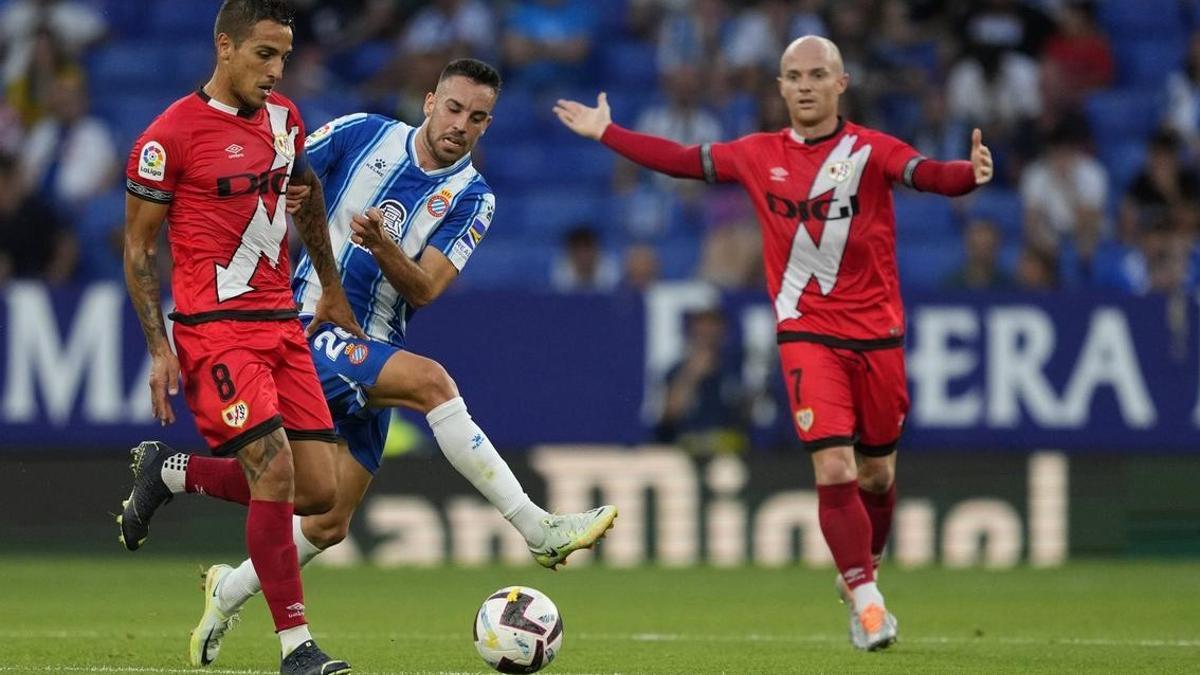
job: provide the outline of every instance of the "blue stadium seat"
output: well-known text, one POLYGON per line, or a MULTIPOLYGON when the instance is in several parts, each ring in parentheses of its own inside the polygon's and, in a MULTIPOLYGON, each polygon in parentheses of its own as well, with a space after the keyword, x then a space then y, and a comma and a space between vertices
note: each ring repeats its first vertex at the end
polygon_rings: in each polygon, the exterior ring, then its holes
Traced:
POLYGON ((967 219, 979 218, 988 220, 996 224, 1004 236, 1006 241, 1013 238, 1021 238, 1023 230, 1023 208, 1019 194, 1015 190, 994 186, 990 186, 976 192, 971 199, 966 211, 967 219))
POLYGON ((92 59, 88 70, 93 97, 116 97, 139 93, 155 93, 171 86, 175 74, 174 61, 167 53, 163 58, 154 58, 153 54, 162 54, 156 42, 143 42, 123 41, 98 50, 92 59))
POLYGON ((1145 89, 1125 88, 1099 92, 1091 95, 1085 103, 1085 113, 1088 120, 1091 137, 1103 143, 1111 139, 1145 139, 1156 129, 1162 114, 1161 99, 1161 89, 1145 89))
POLYGON ((898 241, 917 241, 924 242, 942 240, 959 241, 960 235, 958 219, 949 200, 942 196, 925 194, 908 191, 896 191, 895 196, 895 206, 897 237, 898 241))
POLYGON ((172 79, 179 87, 192 88, 203 85, 208 79, 214 70, 215 60, 214 48, 210 40, 182 42, 174 46, 171 51, 174 68, 172 79))
POLYGON ((1182 69, 1187 51, 1186 37, 1182 34, 1174 36, 1170 35, 1115 39, 1113 43, 1113 51, 1117 66, 1118 84, 1124 86, 1161 87, 1171 73, 1182 69))
POLYGON ((619 40, 601 44, 602 77, 608 82, 619 82, 626 87, 639 87, 654 88, 658 86, 658 74, 656 48, 654 43, 628 40, 619 40))
POLYGON ((539 289, 547 289, 550 276, 550 265, 559 247, 558 242, 550 243, 523 240, 515 237, 501 236, 488 236, 472 256, 462 274, 461 283, 470 287, 499 286, 539 289))
POLYGON ((1133 35, 1150 37, 1183 32, 1185 26, 1183 4, 1178 0, 1102 0, 1099 6, 1098 18, 1101 25, 1109 36, 1133 35))
POLYGON ((1114 139, 1097 145, 1097 156, 1108 172, 1109 178, 1109 191, 1112 198, 1117 201, 1125 192, 1144 166, 1146 154, 1146 143, 1140 139, 1124 140, 1114 139))
POLYGON ((699 237, 676 236, 662 241, 657 247, 660 258, 662 278, 666 280, 677 280, 693 278, 696 272, 700 261, 702 249, 702 243, 699 237))
POLYGON ((148 17, 143 16, 143 20, 148 19, 148 30, 160 37, 173 37, 190 38, 209 36, 210 42, 218 5, 214 3, 192 1, 188 2, 160 2, 150 3, 148 17))
POLYGON ((898 247, 897 255, 901 284, 906 289, 934 289, 943 285, 949 277, 959 269, 963 262, 963 251, 961 242, 957 240, 945 240, 941 241, 901 243, 898 247))
POLYGON ((534 189, 509 195, 497 203, 497 224, 509 232, 518 232, 529 238, 541 241, 557 242, 566 231, 579 224, 589 224, 599 229, 605 228, 607 220, 608 195, 605 189, 577 189, 534 189))

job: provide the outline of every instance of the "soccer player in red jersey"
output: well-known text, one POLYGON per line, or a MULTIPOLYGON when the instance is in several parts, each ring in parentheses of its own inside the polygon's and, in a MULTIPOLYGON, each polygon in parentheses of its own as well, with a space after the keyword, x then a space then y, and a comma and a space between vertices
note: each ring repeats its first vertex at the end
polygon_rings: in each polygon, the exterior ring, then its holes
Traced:
POLYGON ((214 456, 237 455, 237 463, 175 453, 160 442, 145 442, 133 450, 134 487, 119 519, 124 545, 134 551, 144 541, 153 511, 171 499, 173 486, 248 505, 245 539, 282 643, 282 673, 324 675, 351 672, 347 662, 330 658, 316 646, 307 627, 300 574, 292 535, 293 513, 323 513, 334 504, 336 486, 333 425, 292 298, 286 240, 286 191, 290 180, 311 186, 310 197, 294 218, 324 289, 313 326, 330 321, 362 336, 346 299, 332 254, 320 185, 304 156, 305 128, 295 104, 274 92, 292 48, 292 12, 283 0, 224 0, 214 28, 217 67, 203 88, 177 101, 152 122, 133 147, 128 164, 125 261, 126 283, 153 358, 149 381, 154 414, 163 425, 175 421, 170 401, 182 373, 186 401, 214 456), (167 338, 160 307, 160 285, 156 252, 158 231, 166 219, 172 256, 176 357, 167 338))
POLYGON ((875 582, 875 569, 890 531, 895 494, 895 452, 909 405, 902 347, 905 325, 895 258, 895 222, 891 189, 895 183, 948 196, 964 195, 993 177, 992 159, 978 129, 973 131, 970 161, 937 162, 920 156, 912 147, 883 133, 846 121, 838 115, 838 100, 849 84, 838 47, 826 38, 806 35, 790 44, 782 55, 778 88, 788 107, 791 126, 778 132, 750 134, 734 141, 687 147, 613 125, 605 95, 600 93, 596 107, 561 99, 553 111, 575 133, 598 140, 639 165, 677 177, 741 183, 751 197, 763 234, 766 280, 777 318, 777 337, 796 431, 814 466, 822 531, 839 571, 838 584, 850 609, 851 642, 866 651, 885 648, 896 640, 896 625, 875 582))

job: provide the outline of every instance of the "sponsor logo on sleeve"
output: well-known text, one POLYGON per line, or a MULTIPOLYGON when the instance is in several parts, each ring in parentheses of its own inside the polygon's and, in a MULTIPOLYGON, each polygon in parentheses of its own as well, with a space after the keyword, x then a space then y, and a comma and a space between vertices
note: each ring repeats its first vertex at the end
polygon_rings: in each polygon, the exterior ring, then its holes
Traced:
POLYGON ((167 155, 162 145, 156 141, 149 141, 144 145, 140 154, 138 166, 138 175, 149 180, 160 181, 164 180, 167 161, 167 155))
POLYGON ((477 218, 472 224, 468 231, 472 248, 483 239, 486 234, 488 226, 481 218, 477 218))
POLYGON ((227 426, 234 428, 242 428, 245 424, 248 418, 249 411, 248 406, 244 400, 239 400, 222 411, 222 419, 227 426))
POLYGON ((461 266, 471 256, 473 249, 466 241, 460 239, 455 242, 450 256, 451 260, 458 262, 461 266))

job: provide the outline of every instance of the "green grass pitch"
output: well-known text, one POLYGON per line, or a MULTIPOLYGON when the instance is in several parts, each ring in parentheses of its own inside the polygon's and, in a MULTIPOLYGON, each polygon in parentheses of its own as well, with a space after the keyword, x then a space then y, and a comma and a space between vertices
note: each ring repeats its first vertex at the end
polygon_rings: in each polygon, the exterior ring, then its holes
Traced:
MULTIPOLYGON (((306 570, 306 600, 315 635, 326 650, 353 663, 356 673, 490 673, 473 650, 469 631, 475 610, 488 592, 512 583, 540 588, 556 601, 565 619, 563 651, 547 673, 981 673, 1200 672, 1200 563, 1080 562, 1056 570, 960 571, 937 569, 906 571, 885 568, 882 586, 900 622, 900 643, 886 653, 856 653, 847 642, 845 612, 835 600, 832 571, 801 569, 611 569, 585 567, 553 573, 538 567, 430 570, 361 568, 306 570)), ((0 557, 0 673, 187 673, 187 635, 201 611, 200 561, 141 553, 119 558, 0 557)), ((277 647, 264 603, 256 598, 228 638, 219 661, 204 672, 222 674, 277 673, 277 647)))

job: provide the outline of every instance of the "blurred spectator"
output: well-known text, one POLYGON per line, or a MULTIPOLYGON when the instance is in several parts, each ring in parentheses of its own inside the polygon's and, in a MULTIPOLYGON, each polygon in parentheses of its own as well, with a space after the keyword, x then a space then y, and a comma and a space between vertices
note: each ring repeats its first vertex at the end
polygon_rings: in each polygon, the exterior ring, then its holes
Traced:
POLYGON ((1063 242, 1072 244, 1081 262, 1088 263, 1104 231, 1104 209, 1108 196, 1108 178, 1101 164, 1085 151, 1086 131, 1082 122, 1068 120, 1059 124, 1047 140, 1044 155, 1028 166, 1021 178, 1020 193, 1025 213, 1026 237, 1031 246, 1049 255, 1055 254, 1063 242))
POLYGON ((943 160, 969 156, 969 141, 971 129, 960 120, 950 119, 945 93, 939 88, 930 88, 921 97, 921 112, 917 127, 910 136, 912 145, 924 156, 943 160))
POLYGON ((1200 272, 1197 268, 1198 259, 1195 238, 1167 227, 1151 227, 1139 232, 1136 247, 1127 251, 1121 260, 1115 285, 1120 289, 1140 295, 1151 293, 1173 293, 1196 290, 1200 272))
MULTIPOLYGON (((684 145, 694 145, 722 141, 722 129, 717 117, 703 106, 704 83, 698 70, 688 66, 682 66, 663 75, 663 88, 667 95, 666 102, 648 107, 639 117, 634 126, 635 130, 669 139, 684 145)), ((672 178, 659 174, 652 174, 652 182, 661 188, 670 189, 681 195, 694 197, 699 194, 704 185, 698 182, 672 178)), ((636 181, 639 171, 638 167, 629 161, 621 160, 616 165, 616 187, 620 190, 631 188, 636 181)))
POLYGON ((657 440, 662 443, 675 443, 697 454, 743 451, 747 444, 748 405, 741 377, 741 361, 727 343, 726 320, 718 309, 691 312, 686 319, 686 347, 681 360, 666 373, 663 409, 656 430, 657 440))
POLYGON ((20 148, 23 143, 25 131, 24 126, 17 111, 0 97, 0 154, 15 155, 19 153, 20 148))
POLYGON ((50 283, 59 283, 70 278, 78 256, 78 250, 74 238, 64 227, 53 207, 43 199, 22 189, 19 170, 13 157, 0 155, 0 283, 12 278, 25 279, 41 279, 50 283))
POLYGON ((569 230, 563 238, 563 251, 553 265, 551 282, 555 290, 562 292, 593 291, 610 291, 616 288, 620 281, 621 272, 617 263, 603 252, 596 231, 590 225, 582 224, 569 230))
POLYGON ((636 243, 627 247, 624 254, 624 268, 621 286, 632 291, 643 292, 659 280, 661 273, 661 262, 655 248, 649 244, 641 243, 636 243))
POLYGON ((50 95, 58 77, 66 74, 82 72, 79 66, 49 29, 42 27, 35 32, 31 41, 29 58, 22 61, 22 69, 5 78, 5 91, 7 100, 17 111, 22 121, 27 127, 33 125, 48 112, 50 95))
POLYGON ((1032 58, 1020 52, 986 48, 962 58, 949 72, 946 90, 951 114, 968 125, 986 128, 993 139, 997 136, 1010 137, 1018 127, 1036 118, 1042 111, 1038 66, 1032 58))
POLYGON ((868 53, 870 70, 867 78, 872 104, 881 127, 889 132, 902 138, 911 138, 922 123, 922 101, 938 72, 937 44, 925 38, 917 25, 911 20, 909 7, 901 0, 884 0, 878 7, 877 24, 880 28, 868 53))
POLYGON ((701 245, 701 259, 695 276, 720 288, 734 290, 760 288, 763 283, 762 239, 761 232, 747 201, 741 191, 718 189, 711 189, 705 198, 703 211, 707 214, 706 234, 701 245))
POLYGON ((1200 155, 1200 31, 1192 35, 1189 45, 1187 61, 1183 70, 1171 73, 1167 80, 1167 106, 1164 123, 1177 133, 1185 142, 1193 158, 1200 155))
POLYGON ((808 34, 827 35, 828 31, 814 1, 792 2, 785 0, 759 0, 740 10, 732 21, 728 38, 725 44, 725 57, 739 88, 754 90, 761 80, 772 80, 778 72, 780 55, 793 39, 808 34))
POLYGON ((7 87, 27 73, 39 47, 37 43, 43 30, 53 36, 54 41, 69 58, 77 57, 83 49, 101 39, 107 31, 107 25, 102 15, 93 7, 85 3, 72 0, 12 0, 0 13, 0 45, 4 46, 3 81, 7 87))
POLYGON ((965 260, 962 268, 949 277, 945 282, 945 287, 955 289, 986 290, 1001 290, 1009 288, 1013 283, 999 266, 999 257, 1003 242, 1001 232, 994 222, 984 219, 976 219, 969 222, 964 230, 963 237, 965 260))
POLYGON ((657 36, 657 61, 659 72, 665 74, 683 66, 693 67, 708 76, 708 84, 719 90, 722 86, 726 67, 722 55, 731 22, 728 5, 720 0, 694 0, 685 8, 678 8, 663 19, 657 36))
POLYGON ((1044 51, 1042 64, 1043 88, 1047 110, 1056 118, 1065 113, 1077 111, 1088 94, 1111 85, 1115 75, 1115 63, 1107 37, 1101 32, 1097 24, 1095 3, 1090 0, 1068 0, 1057 12, 1057 32, 1049 38, 1044 51))
POLYGON ((1028 291, 1048 291, 1058 288, 1058 274, 1056 260, 1054 256, 1035 247, 1026 245, 1022 250, 1017 260, 1015 281, 1018 288, 1028 291))
POLYGON ((1180 165, 1180 141, 1173 131, 1163 130, 1156 134, 1149 145, 1146 163, 1124 197, 1120 210, 1120 237, 1127 242, 1137 241, 1136 230, 1143 225, 1170 228, 1185 233, 1195 234, 1200 224, 1198 209, 1200 198, 1200 175, 1194 169, 1180 165))
POLYGON ((88 114, 88 96, 80 75, 76 73, 59 74, 52 92, 50 113, 31 130, 22 155, 22 169, 27 188, 72 211, 81 206, 84 201, 97 196, 113 185, 117 176, 118 156, 111 133, 101 120, 88 114))
POLYGON ((593 9, 586 0, 519 0, 513 7, 507 18, 503 40, 503 53, 507 71, 506 78, 539 89, 578 81, 578 69, 588 57, 592 49, 593 9))

